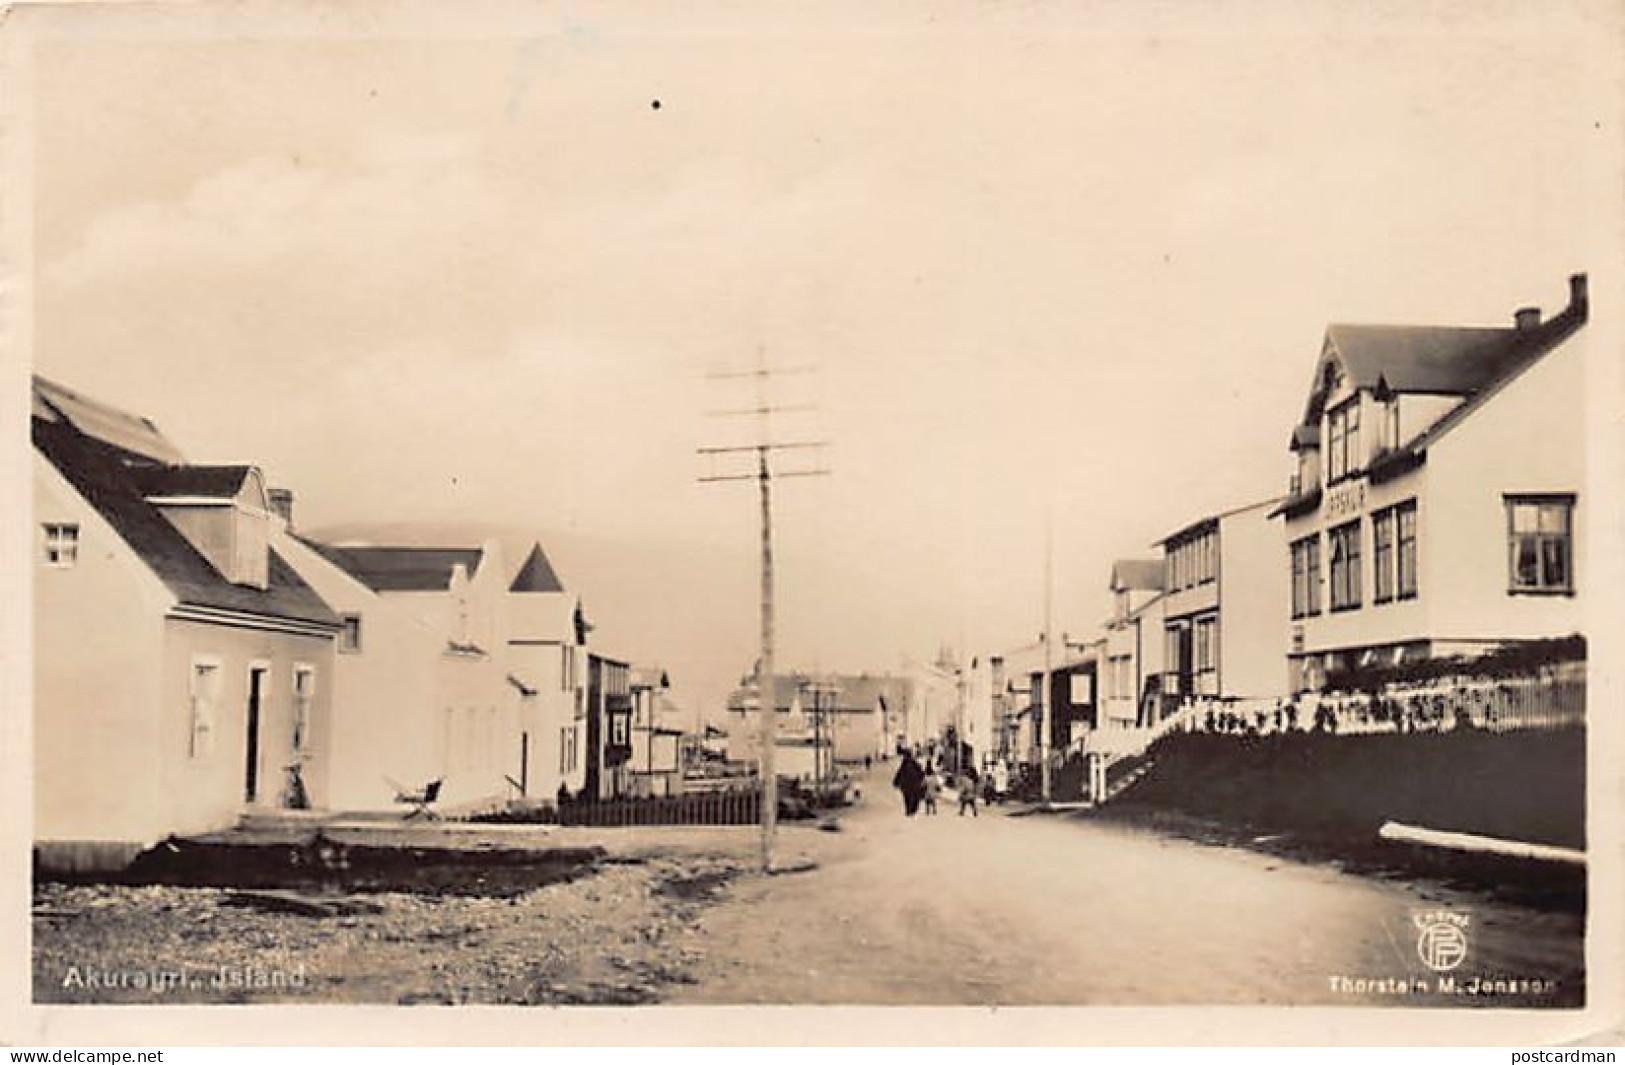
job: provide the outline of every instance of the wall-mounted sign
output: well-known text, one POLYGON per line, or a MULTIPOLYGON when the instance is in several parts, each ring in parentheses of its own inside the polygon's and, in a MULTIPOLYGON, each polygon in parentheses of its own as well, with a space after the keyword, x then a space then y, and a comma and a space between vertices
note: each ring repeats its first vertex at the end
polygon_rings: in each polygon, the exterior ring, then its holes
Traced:
POLYGON ((1366 502, 1366 484, 1363 480, 1341 484, 1330 489, 1326 494, 1325 512, 1328 519, 1333 520, 1340 518, 1357 516, 1364 513, 1366 502))
POLYGON ((1070 677, 1070 702, 1075 705, 1093 704, 1093 676, 1086 673, 1072 673, 1070 677))

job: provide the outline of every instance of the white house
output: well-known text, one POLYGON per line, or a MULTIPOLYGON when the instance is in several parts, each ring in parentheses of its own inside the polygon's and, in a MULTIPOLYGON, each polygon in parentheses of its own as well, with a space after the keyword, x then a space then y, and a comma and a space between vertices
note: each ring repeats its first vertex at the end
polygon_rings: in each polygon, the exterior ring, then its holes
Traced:
POLYGON ((1110 587, 1114 600, 1114 614, 1105 627, 1105 645, 1098 650, 1099 716, 1097 727, 1130 727, 1151 723, 1161 713, 1164 648, 1164 565, 1159 559, 1128 559, 1115 562, 1112 569, 1110 587))
POLYGON ((273 515, 263 476, 254 466, 189 466, 152 423, 36 377, 33 387, 34 836, 42 864, 73 868, 118 867, 161 838, 230 828, 244 811, 326 802, 330 784, 331 692, 338 616, 292 569, 272 541, 273 515))
POLYGON ((1276 512, 1283 521, 1291 586, 1289 651, 1294 689, 1314 689, 1347 670, 1581 633, 1587 578, 1583 486, 1587 445, 1585 420, 1588 297, 1585 275, 1573 276, 1565 310, 1543 322, 1536 307, 1518 310, 1511 325, 1498 327, 1330 325, 1325 334, 1301 421, 1291 438, 1296 460, 1289 497, 1276 512))
POLYGON ((1287 691, 1288 575, 1280 563, 1285 549, 1281 526, 1269 516, 1282 499, 1278 497, 1203 517, 1160 541, 1164 551, 1164 694, 1171 702, 1201 696, 1248 700, 1277 698, 1287 691))
POLYGON ((585 635, 578 623, 579 603, 564 591, 538 543, 531 542, 513 565, 501 539, 491 537, 478 547, 444 547, 350 542, 326 543, 286 531, 287 551, 305 577, 343 614, 344 630, 338 647, 335 714, 333 806, 342 809, 374 809, 392 806, 396 792, 440 780, 442 802, 452 806, 517 798, 552 800, 561 782, 580 791, 585 772, 585 667, 571 669, 585 635))

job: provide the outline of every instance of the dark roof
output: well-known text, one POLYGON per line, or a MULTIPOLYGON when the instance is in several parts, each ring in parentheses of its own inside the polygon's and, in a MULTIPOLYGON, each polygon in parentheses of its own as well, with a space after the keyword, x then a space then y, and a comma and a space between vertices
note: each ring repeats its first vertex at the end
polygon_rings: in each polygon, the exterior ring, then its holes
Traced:
POLYGON ((564 591, 564 587, 539 544, 534 544, 526 560, 510 586, 509 591, 517 593, 555 593, 564 591))
POLYGON ((86 436, 67 422, 36 417, 31 424, 34 446, 96 510, 181 603, 337 626, 339 618, 272 548, 270 551, 268 589, 262 590, 230 583, 144 496, 138 486, 124 449, 86 436))
POLYGON ((35 374, 32 380, 33 416, 49 421, 65 421, 81 433, 116 449, 133 461, 180 463, 185 460, 180 451, 166 439, 150 419, 124 411, 83 395, 35 374))
POLYGON ((1327 326, 1326 338, 1350 378, 1360 388, 1373 389, 1384 383, 1391 391, 1465 395, 1476 391, 1506 371, 1516 357, 1518 331, 1512 328, 1488 328, 1338 324, 1327 326))
POLYGON ((301 537, 301 541, 374 591, 381 592, 442 591, 449 589, 453 568, 461 563, 471 577, 475 573, 483 553, 477 548, 435 548, 380 546, 334 546, 301 537))
POLYGON ((1112 569, 1111 586, 1112 590, 1136 590, 1163 591, 1165 570, 1164 562, 1159 559, 1128 559, 1115 562, 1112 569))
POLYGON ((178 496, 194 496, 224 499, 231 499, 239 493, 252 468, 246 465, 212 466, 164 465, 166 466, 133 467, 130 472, 137 486, 147 497, 178 496))

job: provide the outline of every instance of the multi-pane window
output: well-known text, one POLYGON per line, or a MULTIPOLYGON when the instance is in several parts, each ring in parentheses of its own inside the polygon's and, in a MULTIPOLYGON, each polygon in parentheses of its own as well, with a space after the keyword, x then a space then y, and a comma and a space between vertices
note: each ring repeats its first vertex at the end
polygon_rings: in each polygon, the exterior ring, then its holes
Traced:
POLYGON ((311 709, 315 694, 316 675, 314 666, 300 664, 294 667, 292 691, 292 747, 295 752, 305 751, 310 743, 311 709))
POLYGON ((189 720, 189 757, 196 759, 207 757, 212 749, 216 707, 219 697, 221 670, 219 662, 211 659, 193 659, 188 691, 190 703, 189 720))
POLYGON ((1377 512, 1372 519, 1373 548, 1372 552, 1374 585, 1373 601, 1380 604, 1391 601, 1394 597, 1394 557, 1395 515, 1392 509, 1377 512))
POLYGON ((1509 531, 1509 576, 1511 592, 1552 592, 1569 593, 1573 591, 1573 496, 1507 496, 1506 501, 1509 531))
POLYGON ((57 568, 69 568, 77 564, 79 529, 77 524, 67 523, 45 523, 43 527, 44 536, 43 547, 43 561, 46 566, 57 568))
POLYGON ((1374 581, 1374 602, 1383 603, 1398 599, 1414 598, 1417 594, 1417 530, 1416 523, 1417 505, 1414 499, 1374 513, 1372 521, 1374 581))
POLYGON ((1329 413, 1328 418, 1327 476, 1328 482, 1333 482, 1357 470, 1361 466, 1360 439, 1360 413, 1359 396, 1356 395, 1329 413))
POLYGON ((1165 586, 1170 591, 1188 588, 1214 580, 1217 574, 1217 535, 1210 530, 1192 538, 1173 542, 1168 545, 1165 563, 1165 586))
POLYGON ((1361 603, 1361 524, 1359 519, 1328 531, 1331 583, 1330 606, 1333 611, 1358 608, 1361 603))
POLYGON ((1397 585, 1398 597, 1402 599, 1415 597, 1418 593, 1417 522, 1417 505, 1413 499, 1394 508, 1397 520, 1397 585))
POLYGON ((1320 543, 1318 535, 1312 535, 1294 542, 1291 546, 1292 588, 1292 617, 1298 618, 1320 614, 1320 543))
POLYGON ((1218 629, 1216 617, 1202 617, 1195 622, 1195 670, 1199 672, 1216 670, 1218 666, 1218 629))

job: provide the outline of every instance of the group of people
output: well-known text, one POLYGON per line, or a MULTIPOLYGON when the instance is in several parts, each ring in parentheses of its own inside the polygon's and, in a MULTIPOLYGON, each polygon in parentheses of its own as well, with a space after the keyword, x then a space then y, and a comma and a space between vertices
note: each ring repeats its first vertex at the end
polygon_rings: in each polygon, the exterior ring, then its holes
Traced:
MULTIPOLYGON (((923 765, 911 751, 905 751, 891 783, 902 793, 905 816, 914 816, 923 808, 926 815, 937 814, 938 800, 944 788, 944 776, 935 759, 928 759, 923 765)), ((978 816, 978 792, 982 791, 987 802, 992 802, 992 779, 980 780, 975 768, 967 765, 953 778, 953 786, 958 798, 958 812, 961 817, 968 811, 973 817, 978 816)))

